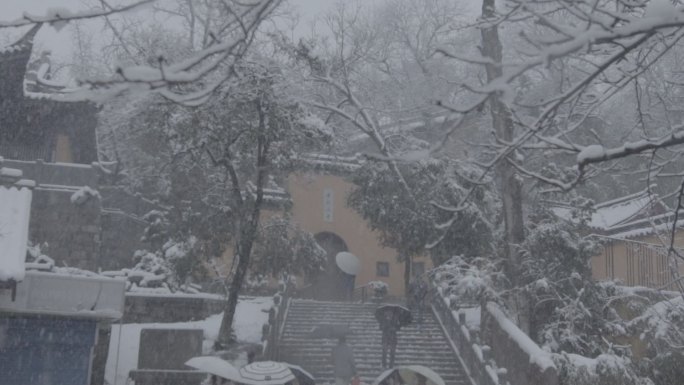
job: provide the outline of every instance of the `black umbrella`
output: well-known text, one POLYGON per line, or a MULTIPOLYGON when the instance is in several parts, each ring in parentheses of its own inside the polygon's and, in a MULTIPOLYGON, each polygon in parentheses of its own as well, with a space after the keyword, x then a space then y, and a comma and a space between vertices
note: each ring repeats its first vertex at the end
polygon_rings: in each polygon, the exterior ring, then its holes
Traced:
POLYGON ((381 325, 392 325, 398 328, 408 325, 412 322, 412 318, 411 311, 405 307, 398 305, 389 304, 385 305, 382 305, 377 308, 375 312, 375 317, 381 325))
POLYGON ((312 374, 311 374, 299 366, 283 362, 287 366, 289 367, 292 372, 295 376, 299 385, 315 385, 315 379, 312 374))
POLYGON ((352 330, 348 325, 340 324, 323 324, 315 326, 309 333, 309 338, 328 338, 332 339, 341 337, 346 336, 352 334, 352 330))

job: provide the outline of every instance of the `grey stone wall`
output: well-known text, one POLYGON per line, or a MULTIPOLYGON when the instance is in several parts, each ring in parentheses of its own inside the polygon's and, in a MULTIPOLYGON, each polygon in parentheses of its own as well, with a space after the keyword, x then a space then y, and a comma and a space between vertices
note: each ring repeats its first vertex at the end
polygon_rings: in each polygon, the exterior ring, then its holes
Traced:
POLYGON ((124 268, 130 268, 135 265, 134 252, 145 247, 141 240, 146 224, 144 221, 120 211, 108 210, 103 210, 101 214, 101 254, 99 266, 104 270, 118 270, 124 268))
POLYGON ((189 369, 183 364, 191 358, 202 355, 203 329, 157 329, 147 328, 140 331, 140 344, 138 358, 138 369, 177 370, 189 369))
POLYGON ((98 182, 98 172, 89 165, 53 163, 38 161, 21 161, 5 159, 3 163, 6 167, 21 169, 23 173, 23 178, 34 180, 39 184, 46 185, 75 186, 89 186, 96 189, 98 182))
POLYGON ((46 254, 55 260, 57 264, 89 270, 96 271, 99 263, 100 247, 100 219, 101 207, 99 198, 93 197, 80 204, 71 203, 71 197, 77 189, 55 188, 38 186, 33 193, 29 231, 29 238, 32 242, 42 244, 47 243, 48 247, 46 254))
POLYGON ((210 296, 193 296, 189 295, 179 296, 147 296, 135 294, 127 294, 125 300, 125 307, 123 319, 123 323, 182 322, 195 321, 205 319, 214 314, 217 314, 223 311, 224 301, 218 297, 210 296))
POLYGON ((108 187, 101 187, 99 191, 102 197, 102 208, 119 210, 132 215, 142 218, 149 212, 152 210, 158 209, 158 206, 153 202, 135 194, 131 194, 119 187, 106 186, 108 187))

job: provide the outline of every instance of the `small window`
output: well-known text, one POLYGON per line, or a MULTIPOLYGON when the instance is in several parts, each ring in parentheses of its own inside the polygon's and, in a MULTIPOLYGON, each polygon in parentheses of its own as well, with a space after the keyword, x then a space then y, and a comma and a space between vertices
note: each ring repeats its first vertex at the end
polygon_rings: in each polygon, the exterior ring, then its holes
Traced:
POLYGON ((376 265, 376 276, 381 277, 389 277, 390 273, 390 267, 388 262, 377 262, 376 265))

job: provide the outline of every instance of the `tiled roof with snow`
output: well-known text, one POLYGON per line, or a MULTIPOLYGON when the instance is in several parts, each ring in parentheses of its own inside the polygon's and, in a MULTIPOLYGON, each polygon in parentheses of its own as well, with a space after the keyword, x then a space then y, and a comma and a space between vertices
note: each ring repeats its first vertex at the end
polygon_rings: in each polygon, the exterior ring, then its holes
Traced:
POLYGON ((648 191, 646 190, 640 192, 597 204, 594 206, 596 210, 592 218, 590 225, 591 227, 609 229, 626 223, 638 217, 640 213, 652 206, 655 202, 653 196, 649 195, 648 191))
MULTIPOLYGON (((597 204, 593 206, 595 210, 588 224, 592 229, 604 234, 609 234, 613 237, 626 238, 631 238, 649 235, 657 231, 665 229, 671 225, 669 222, 673 214, 655 197, 646 190, 640 192, 597 204)), ((568 207, 557 206, 551 208, 552 212, 559 217, 568 220, 572 220, 572 208, 568 207)))
POLYGON ((17 184, 0 184, 0 281, 20 281, 24 279, 25 273, 25 260, 27 251, 29 223, 32 191, 27 187, 28 183, 22 183, 20 170, 3 167, 0 170, 0 180, 15 179, 17 184))
MULTIPOLYGON (((275 183, 271 182, 268 187, 265 187, 262 189, 263 193, 263 200, 267 203, 278 205, 287 205, 291 203, 291 199, 289 195, 285 189, 279 186, 275 185, 275 183)), ((247 191, 252 197, 256 197, 256 186, 251 182, 246 183, 247 191)))
POLYGON ((345 156, 315 153, 306 153, 299 156, 298 159, 303 166, 323 171, 349 173, 357 170, 363 165, 363 158, 358 154, 351 156, 345 156))

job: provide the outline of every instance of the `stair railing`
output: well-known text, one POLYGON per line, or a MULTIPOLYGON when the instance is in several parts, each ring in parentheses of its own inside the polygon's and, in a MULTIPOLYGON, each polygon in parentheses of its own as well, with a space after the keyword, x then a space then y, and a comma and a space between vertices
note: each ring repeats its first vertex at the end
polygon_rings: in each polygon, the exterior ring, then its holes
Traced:
POLYGON ((288 309, 293 288, 289 280, 281 283, 279 290, 273 297, 273 304, 269 310, 268 321, 262 327, 262 358, 270 360, 278 360, 280 347, 280 342, 283 332, 286 315, 288 309))
POLYGON ((477 332, 469 330, 466 324, 466 320, 465 313, 452 310, 450 300, 444 297, 441 291, 431 283, 431 297, 432 309, 445 334, 449 338, 451 346, 466 371, 475 384, 482 385, 494 385, 507 384, 504 372, 500 372, 489 365, 490 357, 490 350, 488 346, 481 346, 479 343, 479 336, 477 332))
POLYGON ((370 288, 369 284, 363 284, 365 285, 358 286, 354 288, 352 295, 352 300, 355 301, 361 301, 359 302, 364 303, 367 301, 368 297, 368 292, 370 288))

